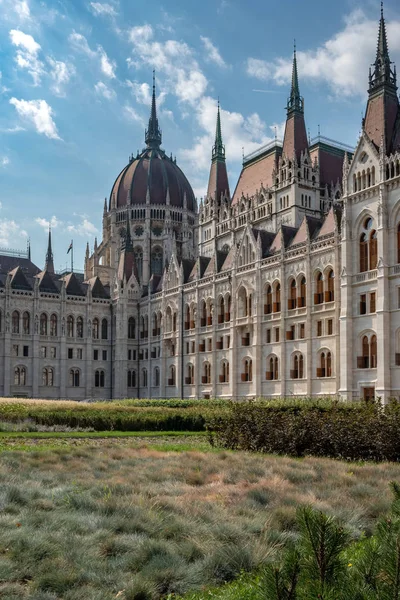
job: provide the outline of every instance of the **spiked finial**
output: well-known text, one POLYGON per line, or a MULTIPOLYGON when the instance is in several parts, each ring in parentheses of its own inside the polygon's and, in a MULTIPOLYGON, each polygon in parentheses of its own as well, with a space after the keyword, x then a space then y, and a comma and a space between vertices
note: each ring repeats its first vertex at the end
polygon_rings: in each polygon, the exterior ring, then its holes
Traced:
POLYGON ((293 58, 292 77, 291 90, 287 105, 287 109, 288 115, 294 112, 304 112, 304 101, 300 94, 298 76, 297 59, 296 42, 294 39, 294 53, 293 58))
POLYGON ((148 128, 145 132, 145 142, 148 148, 158 149, 160 147, 162 140, 162 134, 159 125, 157 116, 156 105, 156 99, 155 76, 155 72, 153 69, 153 83, 152 100, 151 111, 148 128))
POLYGON ((52 248, 51 231, 51 225, 49 225, 48 242, 48 246, 46 255, 45 270, 46 270, 50 273, 54 274, 54 265, 52 248))
POLYGON ((127 211, 126 218, 126 229, 125 236, 122 247, 127 251, 133 251, 133 247, 131 235, 130 226, 129 211, 127 211))
POLYGON ((212 160, 220 160, 225 161, 225 146, 223 145, 222 136, 221 120, 220 113, 220 103, 218 98, 217 118, 216 129, 215 141, 212 152, 212 160))
POLYGON ((370 70, 369 81, 369 91, 370 93, 383 86, 397 89, 396 80, 396 71, 390 66, 392 65, 389 54, 385 21, 383 7, 383 2, 381 2, 381 15, 380 19, 376 58, 375 62, 372 66, 372 73, 370 70))

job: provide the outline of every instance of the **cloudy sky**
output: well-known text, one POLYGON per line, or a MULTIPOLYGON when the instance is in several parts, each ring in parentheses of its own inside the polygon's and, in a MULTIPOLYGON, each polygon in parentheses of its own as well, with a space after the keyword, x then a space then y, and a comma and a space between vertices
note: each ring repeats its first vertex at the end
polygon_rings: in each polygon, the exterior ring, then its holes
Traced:
MULTIPOLYGON (((68 243, 74 239, 76 268, 82 268, 86 240, 92 248, 96 234, 100 239, 103 204, 119 171, 126 165, 130 153, 143 148, 144 129, 149 115, 151 71, 157 69, 158 103, 165 151, 174 153, 200 199, 206 188, 218 97, 223 107, 222 122, 232 191, 240 171, 242 153, 248 154, 277 135, 281 138, 285 115, 285 106, 290 83, 293 39, 297 42, 301 91, 305 98, 306 121, 312 138, 320 126, 321 134, 352 145, 356 143, 366 99, 368 65, 374 60, 380 4, 377 0, 337 0, 333 2, 282 0, 278 3, 271 0, 150 0, 0 0, 0 247, 25 248, 28 236, 31 240, 33 261, 43 265, 49 221, 53 226, 56 269, 66 268, 68 243)), ((385 11, 391 55, 400 69, 400 11, 398 0, 385 0, 385 11)))

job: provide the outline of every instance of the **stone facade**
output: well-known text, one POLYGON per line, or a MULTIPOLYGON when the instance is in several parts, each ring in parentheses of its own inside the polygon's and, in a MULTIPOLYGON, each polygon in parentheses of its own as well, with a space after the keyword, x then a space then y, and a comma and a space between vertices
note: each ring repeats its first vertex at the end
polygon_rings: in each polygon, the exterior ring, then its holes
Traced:
POLYGON ((390 64, 383 14, 379 26, 378 52, 369 81, 369 99, 360 139, 355 150, 322 137, 307 140, 303 102, 299 90, 296 55, 284 137, 244 159, 243 167, 234 194, 230 194, 219 106, 208 190, 198 209, 190 186, 173 159, 162 150, 154 96, 145 150, 127 165, 115 182, 103 214, 103 239, 91 255, 87 248, 84 279, 75 274, 55 275, 50 241, 43 272, 26 259, 0 257, 0 394, 55 398, 192 397, 251 397, 337 395, 347 400, 377 394, 385 401, 392 396, 400 397, 400 114, 395 72, 390 64))

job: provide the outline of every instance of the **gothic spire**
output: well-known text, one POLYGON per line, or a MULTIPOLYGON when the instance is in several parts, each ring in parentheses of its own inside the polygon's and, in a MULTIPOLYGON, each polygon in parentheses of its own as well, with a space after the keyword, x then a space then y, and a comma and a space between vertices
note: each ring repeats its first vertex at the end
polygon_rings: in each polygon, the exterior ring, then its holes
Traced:
POLYGON ((290 96, 288 100, 287 107, 288 116, 294 112, 304 112, 304 101, 300 94, 298 76, 297 60, 296 47, 296 43, 294 43, 294 51, 292 73, 292 79, 290 96))
POLYGON ((48 246, 46 254, 45 268, 49 273, 54 274, 54 265, 52 248, 51 231, 51 227, 49 224, 48 242, 48 246))
POLYGON ((133 247, 130 228, 129 209, 127 212, 126 224, 126 228, 125 237, 123 243, 122 248, 129 252, 129 251, 133 251, 133 247))
POLYGON ((155 72, 153 69, 153 83, 152 102, 148 128, 145 132, 145 142, 148 148, 157 149, 160 147, 162 140, 162 134, 159 125, 157 116, 156 103, 155 76, 155 72))
POLYGON ((381 2, 381 16, 379 25, 379 29, 376 58, 375 62, 370 70, 369 83, 369 93, 372 93, 381 88, 382 86, 388 89, 396 90, 396 71, 394 67, 392 70, 389 53, 383 7, 383 2, 381 2))
POLYGON ((217 119, 215 141, 212 152, 212 160, 221 160, 225 161, 225 146, 223 145, 222 136, 221 120, 220 113, 220 103, 218 98, 217 119))

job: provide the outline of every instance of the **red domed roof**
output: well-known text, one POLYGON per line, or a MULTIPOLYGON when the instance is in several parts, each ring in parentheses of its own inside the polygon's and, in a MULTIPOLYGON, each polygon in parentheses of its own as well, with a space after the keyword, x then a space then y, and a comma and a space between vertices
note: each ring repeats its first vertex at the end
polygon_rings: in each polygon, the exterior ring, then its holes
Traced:
POLYGON ((110 195, 110 206, 121 207, 129 205, 146 204, 148 191, 150 196, 150 205, 166 205, 168 194, 170 206, 184 208, 185 198, 188 211, 195 211, 195 199, 193 191, 185 175, 172 159, 167 156, 159 147, 148 147, 135 159, 130 162, 121 172, 115 182, 110 195))

